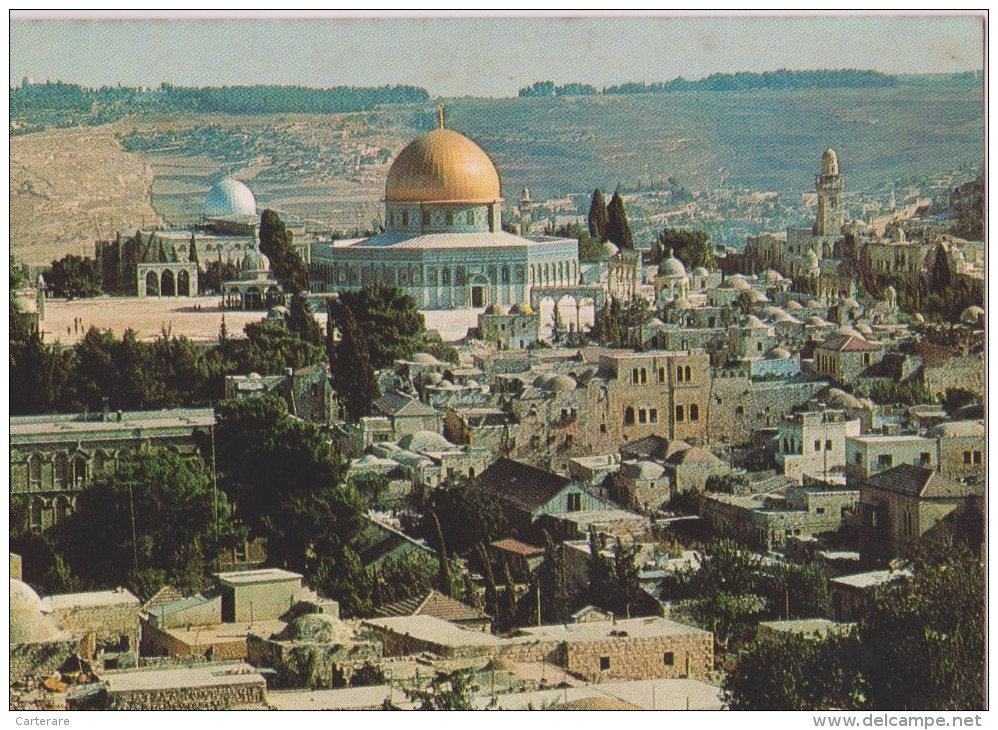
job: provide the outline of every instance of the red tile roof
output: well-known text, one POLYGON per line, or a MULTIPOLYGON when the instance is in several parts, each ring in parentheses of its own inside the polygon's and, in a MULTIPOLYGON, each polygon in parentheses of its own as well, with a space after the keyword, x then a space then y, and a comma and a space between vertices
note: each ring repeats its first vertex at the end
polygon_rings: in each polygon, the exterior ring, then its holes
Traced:
POLYGON ((853 335, 837 334, 826 338, 822 343, 817 346, 820 349, 842 352, 865 352, 874 351, 882 349, 881 345, 869 342, 853 335))
POLYGON ((503 539, 491 543, 491 546, 497 549, 529 557, 544 554, 544 549, 540 547, 532 545, 513 539, 503 539))

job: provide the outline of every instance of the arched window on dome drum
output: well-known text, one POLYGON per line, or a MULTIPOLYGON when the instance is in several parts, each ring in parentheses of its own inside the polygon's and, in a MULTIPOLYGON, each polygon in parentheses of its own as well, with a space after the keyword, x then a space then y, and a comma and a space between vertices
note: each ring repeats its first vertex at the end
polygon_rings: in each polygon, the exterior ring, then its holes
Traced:
POLYGON ((57 489, 65 489, 69 481, 69 462, 67 456, 63 454, 56 454, 54 461, 54 487, 57 489))
POLYGON ((503 266, 501 270, 501 282, 507 285, 510 281, 510 270, 508 266, 503 266))
POLYGON ((451 278, 450 271, 447 267, 442 270, 441 277, 442 283, 445 285, 449 285, 451 282, 451 278))
POLYGON ((41 485, 41 476, 42 456, 37 453, 33 453, 28 460, 29 488, 34 489, 40 489, 41 485))
POLYGON ((408 227, 409 221, 408 210, 404 209, 401 214, 402 227, 408 227))

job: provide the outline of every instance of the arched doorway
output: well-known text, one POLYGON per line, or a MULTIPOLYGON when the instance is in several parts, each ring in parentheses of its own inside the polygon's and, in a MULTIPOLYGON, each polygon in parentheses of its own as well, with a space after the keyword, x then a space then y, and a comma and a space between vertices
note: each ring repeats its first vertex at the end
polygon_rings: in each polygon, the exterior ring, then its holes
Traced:
POLYGON ((160 294, 160 285, 159 278, 155 272, 151 271, 146 274, 145 280, 146 292, 146 296, 153 297, 158 297, 160 294))
POLYGON ((469 284, 470 294, 470 306, 473 308, 482 308, 488 306, 489 302, 489 283, 486 277, 478 275, 471 279, 469 284))
POLYGON ((190 274, 185 270, 181 270, 177 276, 177 283, 176 287, 178 296, 190 296, 190 274))
POLYGON ((175 280, 173 272, 169 270, 167 270, 162 273, 161 282, 161 296, 176 296, 176 291, 175 280))

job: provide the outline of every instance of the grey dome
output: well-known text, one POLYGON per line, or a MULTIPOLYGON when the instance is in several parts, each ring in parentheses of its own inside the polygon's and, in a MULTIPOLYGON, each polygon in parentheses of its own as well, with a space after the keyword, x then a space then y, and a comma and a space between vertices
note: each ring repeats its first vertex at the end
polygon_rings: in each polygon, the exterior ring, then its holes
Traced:
POLYGON ((205 200, 205 216, 212 218, 221 218, 237 216, 256 216, 257 210, 255 196, 245 184, 232 178, 224 178, 210 190, 205 200))
POLYGON ((687 273, 683 264, 679 259, 674 257, 671 250, 667 258, 662 261, 657 272, 661 276, 674 277, 679 278, 686 277, 687 273))
POLYGON ((268 257, 252 250, 243 257, 240 268, 243 275, 250 277, 264 276, 270 273, 270 263, 268 257))
POLYGON ((435 432, 426 430, 422 430, 403 436, 399 442, 399 446, 405 450, 417 452, 436 452, 454 450, 454 445, 441 435, 435 432))

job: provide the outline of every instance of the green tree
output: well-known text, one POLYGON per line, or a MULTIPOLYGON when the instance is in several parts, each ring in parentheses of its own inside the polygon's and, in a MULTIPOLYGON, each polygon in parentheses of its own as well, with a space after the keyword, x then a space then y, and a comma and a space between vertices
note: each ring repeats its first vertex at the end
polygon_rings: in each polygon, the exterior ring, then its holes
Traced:
POLYGON ((668 253, 671 249, 672 254, 682 262, 689 271, 698 266, 709 268, 716 264, 716 256, 707 233, 698 229, 666 228, 657 236, 657 242, 661 249, 668 253))
POLYGON ((275 211, 267 209, 262 212, 259 231, 260 251, 270 259, 272 271, 277 279, 290 291, 295 294, 307 291, 309 286, 309 276, 303 260, 293 246, 293 234, 275 211))
POLYGON ((732 710, 847 710, 861 708, 863 684, 852 659, 857 650, 855 637, 833 635, 819 639, 787 633, 755 642, 739 653, 735 667, 726 674, 724 682, 725 703, 732 710))
POLYGON ((247 324, 244 328, 247 340, 229 340, 226 348, 223 352, 227 358, 235 361, 239 372, 255 372, 265 375, 283 374, 287 368, 298 369, 321 363, 325 354, 322 348, 302 339, 289 329, 287 323, 278 319, 265 319, 258 322, 247 324))
POLYGON ((322 347, 324 343, 324 332, 315 317, 312 308, 304 294, 298 293, 293 295, 290 304, 287 324, 289 331, 301 340, 317 347, 322 347))
POLYGON ((590 209, 588 215, 588 227, 590 236, 599 243, 607 240, 608 232, 608 211, 605 199, 601 190, 598 188, 593 191, 590 209))
POLYGON ((630 251, 634 249, 633 239, 623 199, 618 191, 615 191, 607 208, 607 219, 606 238, 623 250, 630 251))
POLYGON ((692 594, 697 601, 695 613, 701 625, 714 633, 716 643, 722 649, 727 648, 732 642, 743 640, 753 632, 752 622, 762 611, 763 601, 759 594, 761 562, 757 556, 729 540, 722 540, 709 545, 702 554, 700 569, 693 572, 691 579, 692 594))
POLYGON ((343 403, 349 419, 356 420, 371 413, 374 401, 380 396, 375 372, 366 335, 350 308, 344 308, 340 314, 341 339, 331 345, 331 366, 332 386, 343 403))
POLYGON ((12 339, 9 346, 10 384, 10 411, 12 415, 23 415, 72 410, 78 407, 77 392, 78 381, 74 350, 53 347, 45 344, 37 334, 32 334, 23 340, 12 339))
POLYGON ((213 489, 208 469, 198 458, 187 458, 166 449, 150 449, 121 460, 115 472, 99 476, 79 495, 75 512, 55 528, 55 541, 74 574, 94 587, 110 588, 126 584, 144 599, 167 582, 186 593, 197 592, 208 585, 207 576, 221 547, 233 544, 239 535, 226 494, 213 489), (94 549, 95 535, 99 535, 100 549, 94 549))
POLYGON ((951 550, 942 564, 916 563, 913 577, 885 584, 875 591, 872 606, 859 622, 859 636, 864 650, 862 670, 868 682, 867 696, 870 709, 911 710, 966 710, 983 708, 985 704, 985 580, 982 562, 967 550, 951 550))
POLYGON ((103 292, 101 275, 94 259, 68 254, 61 259, 52 262, 50 270, 46 273, 45 278, 48 286, 56 296, 72 298, 100 296, 103 292))
POLYGON ((768 598, 771 615, 785 619, 819 617, 827 614, 831 606, 828 579, 820 566, 814 563, 798 563, 788 561, 775 565, 761 581, 761 590, 768 598))
POLYGON ((943 245, 939 243, 935 250, 935 255, 931 270, 929 274, 929 286, 931 292, 941 296, 948 292, 953 283, 953 278, 948 255, 943 245))
POLYGON ((502 508, 492 495, 483 489, 473 480, 456 480, 432 491, 421 508, 422 515, 420 532, 434 548, 439 548, 440 542, 433 515, 439 518, 443 539, 450 554, 465 554, 474 549, 479 542, 491 542, 507 534, 508 521, 502 508))
POLYGON ((353 558, 347 550, 363 527, 363 501, 345 478, 346 467, 319 426, 289 417, 285 402, 277 397, 265 396, 253 399, 226 401, 218 406, 215 442, 220 481, 237 506, 238 514, 253 534, 266 538, 269 556, 272 562, 312 576, 319 570, 319 562, 325 559, 327 574, 342 575, 353 558))
POLYGON ((654 315, 649 301, 643 297, 635 296, 623 304, 615 297, 606 302, 603 307, 596 311, 594 324, 589 333, 589 338, 603 345, 611 347, 623 347, 628 345, 628 328, 639 327, 648 323, 654 315))
POLYGON ((427 687, 420 687, 404 690, 408 700, 417 703, 416 710, 474 710, 473 700, 474 694, 479 688, 474 684, 474 674, 472 670, 459 670, 451 673, 438 672, 427 687))
POLYGON ((223 282, 238 279, 240 275, 239 267, 235 264, 230 262, 224 262, 220 260, 215 261, 211 261, 206 264, 202 273, 199 274, 199 287, 200 293, 215 292, 221 292, 223 282))
POLYGON ((545 623, 564 623, 572 611, 574 598, 570 593, 563 543, 556 543, 545 530, 545 548, 544 559, 536 572, 536 582, 540 589, 542 617, 545 623))
POLYGON ((422 347, 425 339, 425 322, 412 297, 397 288, 378 283, 355 291, 340 292, 338 299, 329 301, 330 328, 342 332, 345 314, 348 309, 365 334, 373 367, 377 370, 391 366, 397 359, 410 357, 422 347))

